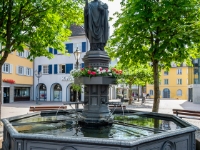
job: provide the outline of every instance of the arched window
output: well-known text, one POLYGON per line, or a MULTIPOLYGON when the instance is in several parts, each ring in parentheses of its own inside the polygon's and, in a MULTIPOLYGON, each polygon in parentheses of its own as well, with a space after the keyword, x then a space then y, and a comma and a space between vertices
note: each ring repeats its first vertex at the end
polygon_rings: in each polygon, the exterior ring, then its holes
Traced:
POLYGON ((150 90, 149 94, 152 95, 154 95, 153 90, 150 90))
POLYGON ((62 101, 62 86, 60 84, 56 84, 53 89, 53 101, 62 101))
POLYGON ((182 96, 182 90, 178 89, 180 90, 177 90, 177 96, 182 96))
POLYGON ((46 85, 45 84, 41 84, 39 88, 39 100, 46 100, 47 98, 47 92, 46 85))
POLYGON ((163 98, 170 98, 170 90, 168 88, 164 88, 166 89, 163 89, 163 98))

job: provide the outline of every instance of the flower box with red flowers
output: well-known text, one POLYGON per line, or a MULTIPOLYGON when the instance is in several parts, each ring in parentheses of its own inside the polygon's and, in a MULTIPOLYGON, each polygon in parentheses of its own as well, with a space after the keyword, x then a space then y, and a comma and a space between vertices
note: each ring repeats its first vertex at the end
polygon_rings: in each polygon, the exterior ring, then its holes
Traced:
POLYGON ((3 79, 3 83, 4 82, 12 84, 15 84, 15 81, 11 79, 3 79))
POLYGON ((75 78, 75 84, 81 83, 84 84, 116 84, 116 78, 117 78, 122 75, 122 71, 115 68, 104 68, 104 69, 101 67, 97 68, 83 68, 79 70, 73 70, 69 73, 75 78))
POLYGON ((74 79, 74 83, 76 84, 80 84, 81 83, 87 85, 105 85, 112 84, 116 84, 116 78, 110 77, 105 77, 98 76, 94 77, 78 77, 74 79))
POLYGON ((109 68, 111 69, 107 68, 104 69, 100 67, 98 68, 82 68, 79 70, 73 70, 69 73, 75 78, 80 77, 106 77, 104 76, 109 77, 111 77, 116 78, 122 75, 122 70, 118 70, 115 68, 109 68))

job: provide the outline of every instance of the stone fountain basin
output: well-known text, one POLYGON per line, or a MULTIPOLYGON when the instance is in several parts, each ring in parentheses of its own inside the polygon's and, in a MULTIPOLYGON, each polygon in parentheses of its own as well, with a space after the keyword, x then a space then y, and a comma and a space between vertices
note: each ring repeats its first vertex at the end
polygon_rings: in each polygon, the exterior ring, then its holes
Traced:
MULTIPOLYGON (((27 114, 22 116, 18 116, 4 119, 2 121, 4 125, 3 140, 3 150, 103 150, 162 150, 196 150, 195 136, 195 132, 198 128, 192 125, 173 115, 147 112, 131 111, 126 111, 124 115, 133 114, 140 114, 153 117, 160 118, 167 118, 176 122, 183 127, 178 129, 159 133, 144 137, 140 138, 137 138, 133 140, 128 140, 103 138, 99 138, 68 136, 51 135, 47 134, 19 133, 12 124, 12 122, 26 118, 32 117, 38 115, 45 115, 56 114, 56 111, 44 111, 46 112, 27 114)), ((123 113, 119 109, 116 113, 123 113)))

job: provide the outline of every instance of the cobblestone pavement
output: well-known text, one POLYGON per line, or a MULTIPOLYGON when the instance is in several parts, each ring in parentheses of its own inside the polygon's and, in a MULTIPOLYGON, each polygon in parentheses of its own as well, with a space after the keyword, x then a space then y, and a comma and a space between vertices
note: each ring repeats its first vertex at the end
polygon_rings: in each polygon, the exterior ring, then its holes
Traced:
MULTIPOLYGON (((36 105, 35 102, 31 101, 27 102, 17 102, 13 103, 5 104, 2 105, 1 116, 2 118, 6 118, 19 115, 23 115, 32 112, 29 112, 29 107, 32 106, 48 106, 50 105, 59 106, 63 105, 62 102, 39 102, 39 105, 36 105)), ((189 102, 185 100, 168 100, 164 99, 166 100, 161 100, 160 103, 159 113, 173 114, 172 109, 182 109, 195 110, 200 111, 200 104, 195 104, 191 102, 189 102)), ((126 104, 127 109, 132 109, 142 111, 152 111, 153 101, 152 99, 147 99, 145 103, 146 104, 141 104, 141 100, 138 102, 137 100, 132 103, 132 105, 128 105, 128 103, 124 103, 125 106, 126 104)), ((194 125, 200 128, 200 120, 189 119, 185 119, 185 120, 194 125)), ((1 124, 0 125, 0 140, 3 140, 2 139, 3 128, 1 124)), ((199 141, 200 143, 200 131, 197 131, 196 133, 196 137, 199 141)), ((120 101, 119 99, 117 100, 111 100, 114 101, 120 101)), ((0 143, 0 147, 1 149, 1 145, 0 143)))

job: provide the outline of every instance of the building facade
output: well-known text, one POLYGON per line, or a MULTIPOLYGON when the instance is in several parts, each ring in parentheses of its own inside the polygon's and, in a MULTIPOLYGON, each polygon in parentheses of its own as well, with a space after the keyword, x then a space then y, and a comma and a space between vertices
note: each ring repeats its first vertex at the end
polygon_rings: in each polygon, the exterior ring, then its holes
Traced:
MULTIPOLYGON (((187 100, 188 98, 188 85, 192 83, 194 81, 192 80, 193 74, 193 70, 192 68, 185 65, 183 65, 180 67, 178 67, 174 64, 169 70, 169 71, 162 70, 161 72, 160 81, 160 98, 174 99, 178 99, 187 100)), ((147 84, 146 88, 146 92, 150 95, 150 99, 154 97, 154 85, 152 84, 147 84)))
POLYGON ((12 52, 8 57, 5 63, 3 64, 2 69, 2 92, 3 90, 2 99, 2 103, 9 103, 19 101, 28 101, 33 100, 33 62, 27 59, 28 55, 29 55, 29 51, 25 49, 24 52, 19 52, 21 53, 16 52, 12 52))
MULTIPOLYGON (((72 88, 73 79, 70 75, 70 71, 76 68, 76 61, 73 53, 77 48, 77 46, 80 52, 81 50, 81 56, 79 61, 80 67, 84 67, 84 64, 82 60, 83 57, 88 50, 88 45, 89 45, 82 27, 74 26, 72 28, 72 35, 67 42, 64 43, 69 54, 65 55, 59 53, 56 49, 50 48, 48 49, 50 53, 54 54, 54 58, 50 59, 49 59, 45 57, 37 57, 34 62, 34 67, 37 72, 41 72, 42 76, 38 79, 36 75, 34 78, 34 100, 38 99, 40 101, 61 101, 63 102, 68 101, 72 101, 70 102, 76 101, 77 97, 76 96, 76 92, 72 88)), ((79 93, 78 97, 79 101, 83 99, 83 93, 79 93)))

